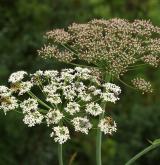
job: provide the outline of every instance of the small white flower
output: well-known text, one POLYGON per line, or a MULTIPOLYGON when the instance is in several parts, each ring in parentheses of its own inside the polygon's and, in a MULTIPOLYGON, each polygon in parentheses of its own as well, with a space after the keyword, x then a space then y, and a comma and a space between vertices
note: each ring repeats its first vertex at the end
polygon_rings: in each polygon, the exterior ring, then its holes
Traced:
POLYGON ((108 134, 112 135, 112 133, 117 131, 117 126, 116 122, 111 119, 113 118, 108 117, 107 118, 101 119, 100 124, 99 122, 98 126, 103 133, 104 131, 104 134, 108 134))
POLYGON ((83 91, 84 92, 80 92, 78 96, 81 100, 86 102, 91 101, 92 98, 90 94, 87 94, 87 93, 83 91))
POLYGON ((16 98, 12 96, 11 97, 7 97, 2 100, 1 102, 0 109, 4 109, 3 110, 6 115, 6 112, 13 110, 17 108, 18 108, 19 104, 18 106, 18 102, 16 98))
POLYGON ((8 87, 4 86, 0 86, 0 97, 7 97, 11 96, 12 92, 11 91, 8 87))
POLYGON ((74 75, 76 75, 77 78, 78 76, 78 78, 86 80, 90 78, 92 76, 90 75, 91 71, 90 70, 86 68, 77 67, 74 69, 78 72, 74 75))
POLYGON ((38 85, 38 86, 42 84, 42 80, 44 79, 42 79, 44 72, 40 70, 36 71, 34 74, 30 74, 31 78, 31 83, 35 84, 33 85, 38 85))
POLYGON ((63 126, 56 126, 58 127, 53 127, 53 132, 49 135, 52 137, 54 137, 54 141, 60 143, 58 144, 63 144, 64 143, 69 139, 70 139, 69 131, 67 127, 63 126))
POLYGON ((86 107, 85 111, 94 116, 95 116, 99 115, 104 112, 104 111, 98 103, 92 103, 94 102, 91 103, 86 105, 86 107))
POLYGON ((30 74, 34 77, 38 77, 43 76, 44 72, 40 70, 36 71, 34 74, 30 74))
POLYGON ((18 71, 16 72, 11 74, 8 81, 12 83, 20 82, 24 77, 26 74, 27 76, 27 72, 23 71, 18 71))
POLYGON ((102 93, 101 96, 102 99, 107 102, 113 102, 114 103, 118 100, 120 99, 116 96, 115 95, 114 93, 102 93))
POLYGON ((23 82, 20 84, 19 95, 22 95, 27 92, 30 91, 33 85, 30 81, 25 81, 27 82, 23 82))
POLYGON ((65 111, 69 113, 71 114, 69 115, 72 115, 80 111, 80 105, 78 103, 74 102, 70 102, 66 105, 68 106, 64 108, 65 111))
POLYGON ((52 103, 50 104, 55 104, 56 105, 62 102, 60 96, 60 94, 54 94, 52 95, 48 95, 46 99, 46 101, 52 103))
POLYGON ((63 86, 61 87, 63 91, 63 95, 64 95, 66 100, 74 101, 72 100, 74 99, 76 95, 75 88, 73 86, 69 85, 65 86, 63 86))
POLYGON ((93 93, 94 96, 101 95, 102 93, 101 89, 96 89, 93 93))
POLYGON ((72 84, 73 88, 78 92, 80 93, 86 90, 87 89, 83 82, 74 82, 76 83, 72 84))
POLYGON ((59 110, 49 110, 49 112, 45 115, 47 116, 45 116, 48 127, 50 124, 58 124, 59 122, 64 116, 59 110))
POLYGON ((61 73, 61 78, 62 80, 70 82, 74 80, 73 79, 75 78, 75 75, 73 73, 74 70, 70 69, 63 69, 61 73))
POLYGON ((44 72, 44 76, 49 77, 47 78, 55 79, 58 75, 58 71, 54 70, 47 70, 44 72))
POLYGON ((51 84, 44 86, 43 91, 45 93, 48 95, 54 95, 58 89, 58 84, 51 84))
POLYGON ((88 117, 81 118, 83 117, 75 117, 75 118, 71 120, 72 124, 74 125, 75 131, 80 132, 87 134, 88 134, 89 130, 92 128, 92 124, 88 121, 90 120, 86 118, 88 117))
POLYGON ((103 84, 103 87, 105 87, 106 91, 112 92, 116 95, 119 95, 121 92, 121 88, 118 86, 112 83, 107 83, 103 84))
POLYGON ((36 111, 32 113, 29 113, 25 114, 23 121, 27 126, 28 124, 28 127, 32 127, 36 125, 37 124, 41 124, 43 119, 44 118, 42 114, 37 111, 36 111))
POLYGON ((37 100, 33 99, 34 98, 30 98, 26 100, 21 103, 20 106, 22 109, 23 113, 28 113, 32 111, 33 112, 37 110, 38 108, 38 104, 37 100))

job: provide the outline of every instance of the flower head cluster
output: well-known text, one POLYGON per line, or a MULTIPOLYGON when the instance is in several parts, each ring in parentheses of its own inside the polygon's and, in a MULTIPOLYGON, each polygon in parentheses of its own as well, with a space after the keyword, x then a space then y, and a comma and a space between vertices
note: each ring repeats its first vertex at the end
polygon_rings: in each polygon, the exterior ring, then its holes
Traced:
MULTIPOLYGON (((8 111, 13 110, 19 107, 19 109, 22 113, 24 115, 23 122, 30 127, 44 123, 49 127, 52 127, 51 137, 53 137, 55 142, 57 142, 61 144, 67 141, 70 137, 69 129, 67 126, 68 122, 72 125, 76 132, 80 132, 86 134, 88 134, 91 128, 94 127, 94 121, 92 124, 92 120, 98 116, 105 113, 105 109, 100 106, 102 102, 115 102, 119 99, 118 95, 121 93, 121 89, 117 85, 110 83, 103 83, 94 75, 90 69, 86 68, 77 67, 73 69, 64 69, 59 72, 55 70, 51 70, 43 71, 40 70, 30 75, 23 71, 13 73, 9 79, 10 84, 10 88, 4 86, 0 86, 0 108, 4 110, 5 114, 8 111), (33 93, 34 89, 39 89, 39 95, 33 93)), ((112 125, 107 125, 101 121, 99 124, 100 129, 106 134, 106 133, 110 134, 116 130, 112 125)))
POLYGON ((18 108, 18 103, 16 102, 18 102, 16 98, 13 96, 12 97, 12 92, 8 87, 4 86, 0 86, 0 109, 3 109, 5 113, 5 115, 7 111, 14 110, 18 108))
POLYGON ((53 57, 60 61, 73 62, 77 59, 84 61, 88 63, 92 66, 96 66, 101 69, 105 70, 113 75, 118 77, 122 75, 127 71, 129 66, 134 64, 138 62, 143 62, 151 65, 156 67, 159 65, 160 55, 160 28, 153 25, 150 21, 140 20, 135 20, 131 22, 127 20, 114 18, 114 19, 105 20, 103 19, 95 19, 83 24, 74 23, 69 26, 66 30, 62 29, 55 29, 46 33, 45 37, 48 39, 48 43, 38 53, 43 57, 53 57))
POLYGON ((98 126, 99 126, 100 130, 103 132, 105 133, 103 134, 108 134, 112 135, 112 133, 117 131, 117 125, 115 121, 112 121, 114 120, 110 117, 105 117, 107 118, 101 119, 101 120, 98 126))
POLYGON ((153 91, 153 89, 151 83, 140 77, 133 79, 132 82, 135 88, 141 91, 143 92, 141 93, 152 93, 153 91))

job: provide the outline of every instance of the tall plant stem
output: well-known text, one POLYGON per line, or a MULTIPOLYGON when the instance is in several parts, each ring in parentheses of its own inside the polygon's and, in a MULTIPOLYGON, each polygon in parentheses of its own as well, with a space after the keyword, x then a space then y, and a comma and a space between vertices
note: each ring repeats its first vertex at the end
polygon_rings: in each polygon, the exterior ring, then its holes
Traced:
POLYGON ((58 153, 59 165, 63 165, 63 148, 62 144, 58 144, 58 153))
MULTIPOLYGON (((96 144, 96 164, 98 165, 102 165, 102 158, 101 153, 102 139, 102 133, 100 129, 100 128, 97 129, 96 144)), ((111 76, 109 75, 105 75, 104 77, 104 81, 107 82, 109 82, 111 78, 111 76)), ((102 101, 101 106, 105 111, 106 105, 106 104, 107 103, 103 102, 102 101)), ((99 123, 100 121, 100 120, 104 117, 104 113, 100 115, 99 118, 99 123)))
MULTIPOLYGON (((96 161, 97 165, 102 165, 101 154, 102 139, 102 133, 99 127, 97 130, 96 145, 96 161)), ((101 114, 99 117, 99 122, 104 116, 104 114, 101 114)), ((105 102, 102 106, 103 109, 104 107, 104 110, 106 105, 105 102)))

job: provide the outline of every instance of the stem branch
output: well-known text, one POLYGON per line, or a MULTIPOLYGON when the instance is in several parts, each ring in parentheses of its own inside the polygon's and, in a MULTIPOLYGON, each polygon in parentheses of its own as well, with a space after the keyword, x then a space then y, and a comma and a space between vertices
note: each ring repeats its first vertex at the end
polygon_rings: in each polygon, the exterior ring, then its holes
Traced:
POLYGON ((135 161, 148 152, 158 147, 159 145, 160 147, 160 142, 154 143, 153 141, 152 145, 149 146, 136 155, 125 164, 126 165, 130 165, 134 163, 135 161))

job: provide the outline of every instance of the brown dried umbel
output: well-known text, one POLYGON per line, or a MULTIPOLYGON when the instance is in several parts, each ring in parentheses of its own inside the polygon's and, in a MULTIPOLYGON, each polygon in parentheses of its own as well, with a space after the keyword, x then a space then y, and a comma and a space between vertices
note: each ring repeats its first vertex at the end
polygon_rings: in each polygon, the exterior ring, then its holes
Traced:
POLYGON ((60 61, 71 63, 75 63, 75 60, 83 61, 89 65, 97 68, 104 72, 108 72, 110 74, 115 77, 119 77, 128 71, 128 67, 133 66, 140 63, 146 63, 156 67, 159 65, 160 57, 160 28, 154 25, 149 21, 141 20, 137 20, 130 22, 127 20, 114 18, 116 19, 103 20, 105 19, 95 19, 84 24, 78 24, 74 23, 66 28, 66 32, 64 29, 55 29, 51 31, 46 33, 45 38, 47 38, 47 42, 48 46, 45 45, 40 51, 39 49, 39 55, 43 57, 53 57, 60 61))
POLYGON ((136 77, 138 78, 134 78, 132 81, 133 84, 135 88, 136 88, 141 91, 143 92, 141 93, 152 93, 153 91, 151 83, 143 79, 144 78, 136 77))

